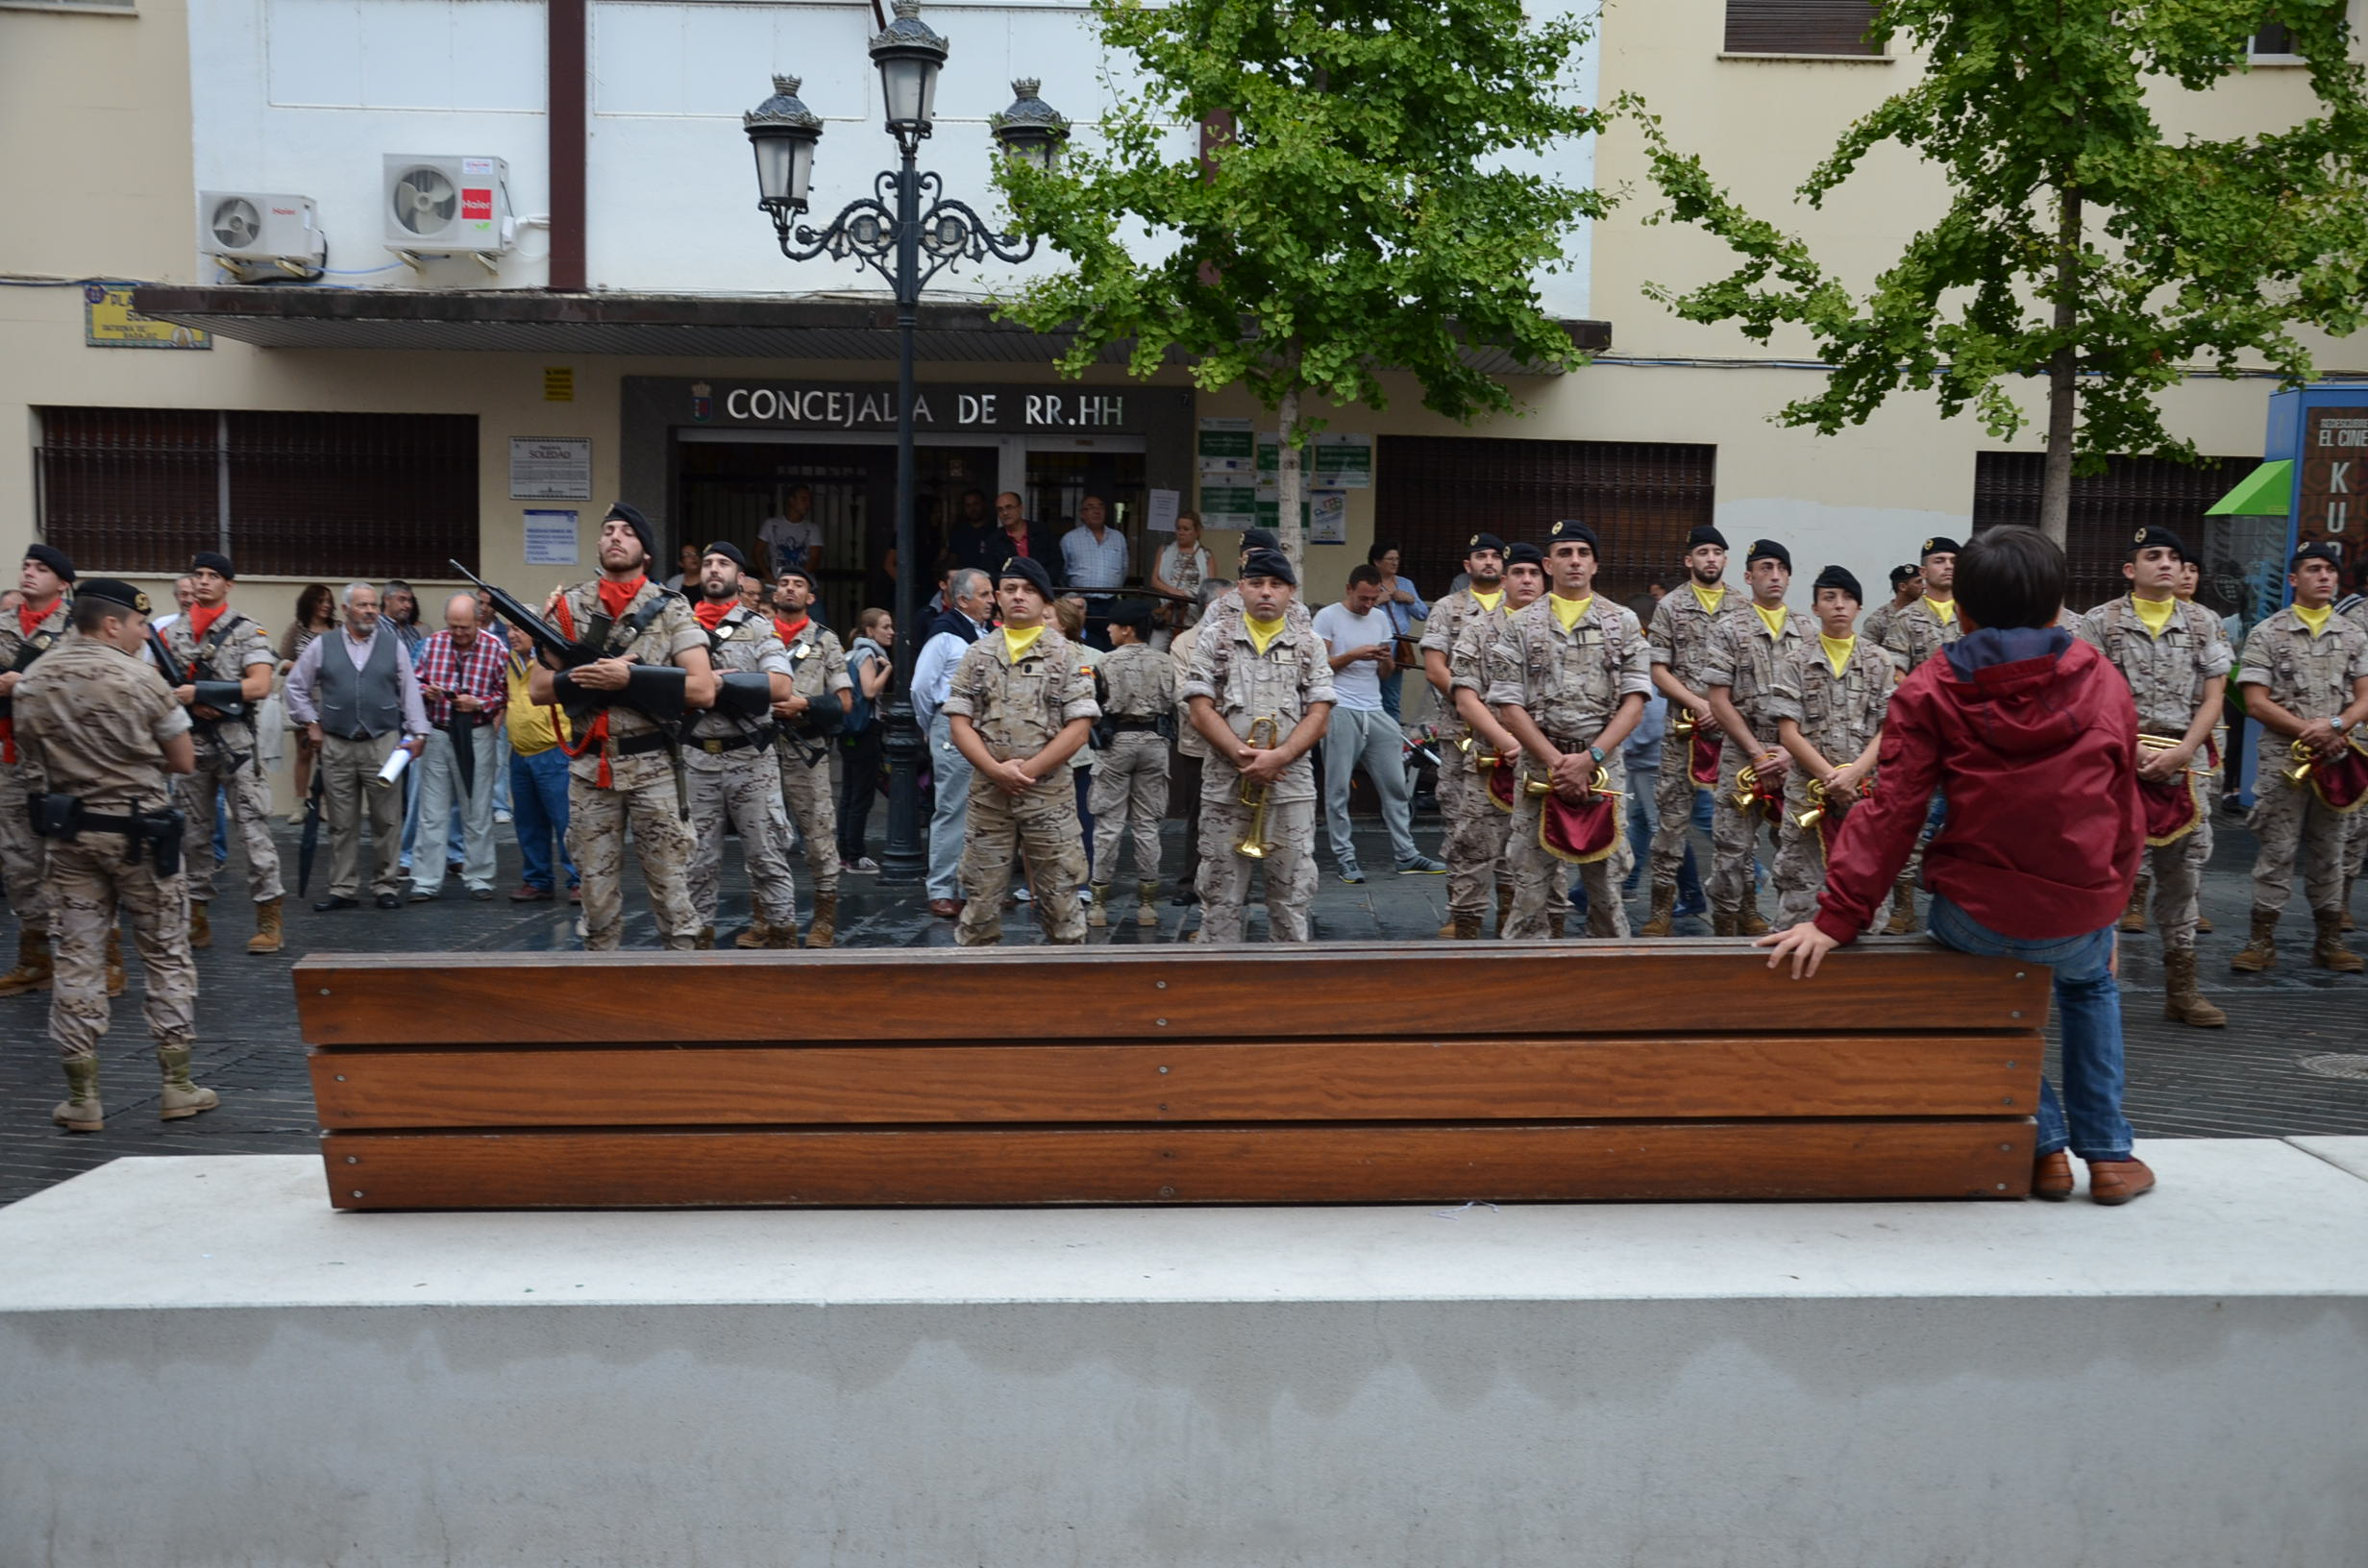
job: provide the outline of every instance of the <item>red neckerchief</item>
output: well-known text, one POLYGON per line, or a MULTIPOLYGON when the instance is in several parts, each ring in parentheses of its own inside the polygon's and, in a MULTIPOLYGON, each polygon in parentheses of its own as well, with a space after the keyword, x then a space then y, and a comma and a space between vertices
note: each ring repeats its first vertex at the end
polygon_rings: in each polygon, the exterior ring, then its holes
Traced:
POLYGON ((811 619, 810 614, 800 617, 796 622, 787 622, 776 617, 775 622, 777 632, 785 648, 790 647, 809 625, 811 619))
POLYGON ((710 632, 714 631, 723 620, 737 603, 737 600, 711 600, 703 599, 693 606, 695 616, 703 626, 710 632))
MULTIPOLYGON (((572 744, 564 737, 564 726, 554 726, 562 730, 557 743, 571 760, 598 748, 597 788, 611 788, 614 780, 606 743, 609 737, 609 711, 604 707, 572 744)), ((602 577, 597 583, 598 599, 602 610, 611 622, 622 619, 629 605, 646 584, 646 575, 622 585, 602 577)), ((561 634, 573 641, 578 635, 571 607, 563 595, 555 607, 561 634)))
POLYGON ((638 576, 627 582, 616 582, 604 577, 598 583, 599 601, 604 614, 612 621, 622 620, 632 600, 646 585, 646 576, 638 576))
POLYGON ((37 610, 29 601, 19 605, 18 613, 21 635, 30 639, 37 630, 39 626, 57 607, 59 601, 54 599, 48 606, 37 610))
MULTIPOLYGON (((29 603, 20 605, 18 613, 22 635, 29 639, 34 635, 42 622, 57 608, 58 600, 53 600, 48 608, 37 611, 29 603)), ((0 763, 12 766, 18 762, 18 756, 13 738, 13 723, 12 717, 0 717, 0 763)))

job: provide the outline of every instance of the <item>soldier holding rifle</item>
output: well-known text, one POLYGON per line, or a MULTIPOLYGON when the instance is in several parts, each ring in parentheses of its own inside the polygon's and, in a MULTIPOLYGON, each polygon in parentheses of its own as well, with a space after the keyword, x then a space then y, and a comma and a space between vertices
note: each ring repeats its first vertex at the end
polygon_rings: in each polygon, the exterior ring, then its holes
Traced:
POLYGON ((716 706, 692 720, 686 752, 691 787, 691 832, 698 846, 690 873, 690 894, 699 921, 699 947, 712 947, 725 831, 728 821, 739 835, 751 888, 752 923, 737 944, 752 948, 791 946, 797 938, 794 881, 787 857, 788 824, 773 759, 776 731, 771 709, 791 693, 791 665, 769 617, 745 606, 740 591, 749 563, 739 548, 721 540, 705 547, 692 586, 699 597, 693 613, 705 633, 721 689, 716 706))
POLYGON ((816 891, 804 945, 820 949, 833 945, 841 863, 837 847, 836 805, 830 779, 829 749, 852 702, 852 682, 838 637, 811 617, 819 586, 809 566, 792 566, 779 573, 774 594, 774 625, 792 671, 792 689, 773 709, 781 725, 778 747, 779 792, 796 825, 816 891))

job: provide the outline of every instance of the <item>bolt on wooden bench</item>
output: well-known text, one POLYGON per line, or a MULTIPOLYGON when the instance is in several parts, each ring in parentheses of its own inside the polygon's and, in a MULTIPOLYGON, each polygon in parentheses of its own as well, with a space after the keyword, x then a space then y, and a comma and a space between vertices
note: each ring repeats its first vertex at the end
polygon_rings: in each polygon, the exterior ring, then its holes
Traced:
POLYGON ((1431 944, 707 953, 310 955, 293 969, 334 1206, 373 1210, 772 1206, 1283 1203, 2021 1197, 2029 1189, 2048 970, 1877 940, 1836 956, 1808 983, 1771 973, 1750 949, 1708 940, 1631 944, 1431 944))

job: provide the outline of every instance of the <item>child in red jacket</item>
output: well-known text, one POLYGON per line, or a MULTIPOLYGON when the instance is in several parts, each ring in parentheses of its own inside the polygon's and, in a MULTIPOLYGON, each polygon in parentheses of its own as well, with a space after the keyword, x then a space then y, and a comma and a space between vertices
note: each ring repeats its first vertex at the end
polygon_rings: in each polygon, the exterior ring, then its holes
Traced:
POLYGON ((1980 533, 1957 557, 1957 603, 1964 636, 1902 679, 1887 710, 1873 797, 1853 812, 1837 839, 1817 918, 1764 939, 1772 968, 1790 958, 1796 978, 1813 975, 1825 955, 1866 930, 1909 856, 1936 787, 1947 799, 1946 824, 1924 852, 1932 937, 1961 951, 2051 965, 2062 1038, 2063 1091, 2042 1081, 2034 1195, 2056 1201, 2069 1196, 2074 1184, 2067 1148, 2089 1164, 2091 1197, 2100 1204, 2123 1204, 2155 1185, 2153 1173, 2131 1154, 2131 1130, 2122 1114, 2123 1039, 2114 962, 2116 926, 2136 875, 2145 831, 2136 777, 2137 720, 2127 682, 2097 651, 2056 626, 2067 575, 2061 550, 2034 528, 2003 526, 1980 533))

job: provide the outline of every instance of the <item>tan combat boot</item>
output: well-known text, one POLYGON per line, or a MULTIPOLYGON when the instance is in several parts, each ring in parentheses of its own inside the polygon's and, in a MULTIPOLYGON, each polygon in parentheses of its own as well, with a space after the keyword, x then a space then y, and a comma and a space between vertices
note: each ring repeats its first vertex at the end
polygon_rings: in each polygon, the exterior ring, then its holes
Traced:
POLYGON ((104 1130, 104 1112, 98 1093, 99 1061, 94 1057, 67 1059, 62 1065, 69 1086, 68 1098, 53 1108, 52 1120, 70 1132, 94 1133, 104 1130))
POLYGON ((796 949, 800 943, 800 932, 794 923, 786 926, 765 925, 764 930, 764 939, 760 945, 768 949, 796 949))
POLYGON ((1442 934, 1449 940, 1460 941, 1481 941, 1483 916, 1459 914, 1454 916, 1442 934))
POLYGON ((1766 934, 1770 927, 1757 906, 1755 898, 1747 901, 1740 908, 1736 935, 1755 938, 1766 934))
POLYGON ((2210 934, 2213 928, 2208 919, 2199 914, 2195 922, 2195 931, 2200 934, 2210 934))
POLYGON ((1557 911, 1548 915, 1547 919, 1550 938, 1557 941, 1566 939, 1566 912, 1557 911))
POLYGON ((2317 940, 2311 957, 2315 966, 2342 973, 2358 973, 2368 968, 2368 961, 2345 947, 2342 938, 2342 917, 2340 911, 2316 914, 2317 940))
POLYGON ((2134 882, 2129 903, 2120 919, 2118 929, 2124 933, 2141 933, 2145 928, 2145 906, 2150 889, 2150 878, 2141 874, 2134 882))
POLYGON ((192 901, 189 906, 188 929, 189 943, 192 950, 208 949, 212 945, 208 903, 201 901, 192 901))
POLYGON ((110 926, 105 946, 105 982, 107 993, 111 998, 120 996, 126 989, 127 978, 121 947, 120 928, 110 926))
POLYGON ((2194 948, 2165 949, 2163 957, 2165 975, 2164 1019, 2201 1028, 2221 1028, 2228 1020, 2223 1011, 2201 996, 2197 980, 2197 957, 2194 948))
POLYGON ((1109 883, 1096 883, 1091 885, 1091 902, 1086 922, 1090 927, 1100 928, 1108 926, 1107 902, 1109 892, 1109 883))
POLYGON ((2237 972, 2261 972, 2273 968, 2276 961, 2275 933, 2280 918, 2280 912, 2257 907, 2252 912, 2250 941, 2231 960, 2231 968, 2237 972))
POLYGON ((162 1070, 162 1083, 160 1099, 160 1118, 166 1120, 188 1118, 216 1108, 220 1102, 215 1090, 193 1085, 189 1077, 190 1049, 186 1047, 159 1047, 157 1055, 162 1070))
POLYGON ((802 944, 809 949, 831 948, 835 943, 835 914, 838 897, 837 893, 818 893, 814 895, 812 912, 802 944))
POLYGON ((1912 935, 1915 928, 1914 881, 1912 876, 1902 876, 1895 884, 1892 896, 1892 912, 1881 934, 1887 935, 1912 935))
POLYGON ((695 937, 693 946, 695 950, 713 950, 715 943, 715 927, 711 924, 706 924, 700 927, 695 937))
POLYGON ((1714 907, 1712 919, 1713 936, 1722 938, 1735 937, 1738 933, 1738 916, 1719 910, 1714 907))
POLYGON ((771 928, 761 911, 752 911, 750 926, 735 939, 735 946, 742 949, 760 949, 777 945, 771 939, 771 928))
POLYGON ((1154 878, 1138 880, 1139 905, 1136 917, 1136 923, 1139 928, 1155 929, 1160 924, 1157 904, 1158 880, 1154 878))
POLYGON ((15 967, 0 975, 0 996, 10 996, 50 989, 53 981, 53 962, 47 932, 22 927, 19 934, 19 950, 15 967))
POLYGON ((251 954, 262 955, 280 952, 284 945, 283 919, 283 898, 275 898, 255 904, 257 927, 245 949, 251 954))
POLYGON ((1672 931, 1677 890, 1673 884, 1657 884, 1653 887, 1650 911, 1647 920, 1636 930, 1638 936, 1649 938, 1668 937, 1672 931))

